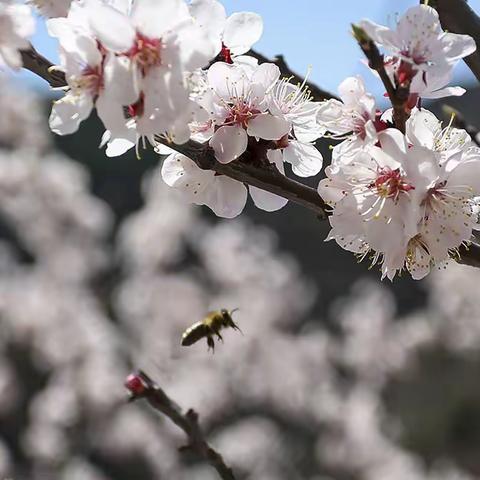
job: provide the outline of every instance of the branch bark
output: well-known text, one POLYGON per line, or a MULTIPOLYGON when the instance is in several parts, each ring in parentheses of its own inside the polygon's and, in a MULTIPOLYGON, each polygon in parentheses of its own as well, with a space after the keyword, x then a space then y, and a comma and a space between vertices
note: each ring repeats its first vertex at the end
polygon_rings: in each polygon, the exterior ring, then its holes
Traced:
POLYGON ((264 165, 258 166, 250 162, 248 156, 248 151, 238 159, 227 164, 222 164, 216 160, 213 151, 208 145, 199 143, 192 140, 182 145, 172 145, 166 140, 159 137, 157 141, 185 155, 195 162, 202 169, 211 170, 239 181, 262 189, 274 194, 281 196, 312 211, 323 220, 327 217, 326 210, 327 206, 316 190, 281 174, 273 165, 264 165))
POLYGON ((64 73, 54 68, 55 66, 46 58, 36 51, 34 47, 30 44, 30 48, 25 50, 21 50, 22 63, 24 68, 36 74, 45 80, 54 88, 63 87, 67 85, 64 73))
POLYGON ((364 30, 356 25, 352 25, 353 34, 359 45, 369 62, 369 66, 377 72, 384 85, 393 108, 393 120, 396 128, 405 134, 406 122, 409 115, 407 111, 407 104, 409 96, 409 83, 405 85, 394 85, 387 73, 385 68, 384 57, 380 52, 376 44, 372 41, 364 30))
MULTIPOLYGON (((247 54, 257 59, 261 63, 267 62, 276 64, 279 68, 283 77, 290 78, 295 82, 301 84, 305 81, 304 77, 291 70, 286 61, 283 55, 276 55, 273 60, 254 50, 250 50, 247 54)), ((337 99, 339 98, 327 91, 322 89, 314 83, 306 81, 305 84, 310 91, 311 95, 313 101, 322 101, 330 99, 337 99)))
POLYGON ((443 29, 453 33, 470 35, 474 40, 477 46, 477 50, 466 58, 463 59, 480 82, 480 19, 476 14, 469 6, 465 0, 431 0, 430 5, 436 9, 439 15, 441 24, 443 29))
POLYGON ((207 442, 204 437, 198 422, 198 415, 193 409, 189 409, 186 413, 183 413, 180 407, 172 400, 167 395, 145 372, 140 371, 133 375, 132 379, 128 380, 126 385, 132 395, 130 400, 134 400, 144 398, 153 408, 166 416, 185 433, 188 439, 188 445, 179 449, 182 451, 192 450, 196 453, 216 470, 221 479, 226 480, 235 480, 233 470, 225 464, 222 455, 212 448, 207 442), (131 389, 130 382, 134 382, 135 387, 131 389))

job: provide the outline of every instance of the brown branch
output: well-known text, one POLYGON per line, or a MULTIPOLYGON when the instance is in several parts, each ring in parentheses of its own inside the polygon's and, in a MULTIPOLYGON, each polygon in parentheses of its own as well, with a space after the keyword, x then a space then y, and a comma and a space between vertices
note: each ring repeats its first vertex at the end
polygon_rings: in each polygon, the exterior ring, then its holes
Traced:
MULTIPOLYGON (((276 55, 273 60, 254 50, 250 50, 247 54, 257 59, 261 63, 275 63, 279 68, 283 77, 290 78, 296 83, 302 84, 306 79, 290 69, 283 55, 276 55)), ((327 91, 322 89, 314 83, 306 81, 305 84, 309 90, 314 101, 322 101, 330 99, 337 99, 339 98, 327 91)))
POLYGON ((467 57, 463 59, 480 82, 480 19, 476 14, 469 6, 465 0, 431 0, 430 5, 436 9, 439 15, 441 24, 443 29, 453 33, 470 35, 474 40, 477 46, 477 50, 467 57))
POLYGON ((200 168, 214 171, 244 183, 254 186, 283 197, 312 211, 323 220, 327 215, 326 210, 327 206, 316 190, 283 175, 273 165, 264 165, 258 166, 248 161, 248 151, 238 159, 227 164, 222 164, 215 159, 214 152, 208 145, 199 143, 192 140, 182 145, 171 145, 165 139, 157 138, 159 142, 174 149, 192 159, 200 168))
POLYGON ((29 49, 20 51, 24 68, 36 74, 48 82, 53 88, 66 86, 66 81, 64 73, 55 69, 53 64, 47 59, 36 51, 32 44, 29 49))
POLYGON ((180 451, 193 451, 212 466, 223 480, 236 480, 231 468, 226 465, 221 455, 208 444, 204 437, 198 422, 198 415, 194 410, 190 409, 184 414, 180 407, 172 400, 167 395, 147 374, 142 371, 136 373, 129 376, 125 384, 131 395, 130 400, 134 400, 142 398, 146 399, 153 408, 166 416, 185 433, 188 439, 188 445, 180 448, 180 451))
POLYGON ((385 68, 384 57, 380 52, 378 48, 363 29, 355 25, 352 25, 352 32, 359 45, 369 62, 369 66, 377 72, 384 85, 393 108, 393 119, 395 127, 403 133, 405 133, 406 124, 409 114, 407 110, 407 104, 409 96, 409 83, 400 85, 394 85, 387 73, 385 68))

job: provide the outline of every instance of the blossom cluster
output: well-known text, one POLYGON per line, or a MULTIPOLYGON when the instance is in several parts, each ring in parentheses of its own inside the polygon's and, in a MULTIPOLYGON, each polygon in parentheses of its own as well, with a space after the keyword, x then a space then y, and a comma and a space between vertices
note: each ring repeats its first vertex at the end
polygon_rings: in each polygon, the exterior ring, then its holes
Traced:
POLYGON ((334 207, 330 221, 332 228, 329 238, 335 239, 342 247, 363 257, 371 254, 373 263, 382 259, 382 274, 391 279, 405 266, 415 279, 420 279, 428 273, 432 265, 440 264, 458 251, 459 247, 470 240, 478 220, 476 196, 480 195, 480 149, 473 145, 466 132, 449 126, 443 129, 434 115, 426 110, 416 110, 407 122, 407 130, 405 135, 395 128, 388 128, 378 134, 378 145, 359 151, 346 161, 338 161, 326 168, 327 178, 319 183, 319 194, 334 207))
MULTIPOLYGON (((448 86, 455 64, 477 48, 471 36, 444 32, 435 9, 422 3, 407 10, 393 29, 363 19, 355 28, 385 51, 383 68, 393 88, 405 90, 408 95, 402 107, 408 124, 396 126, 392 109, 381 112, 359 76, 345 79, 339 86, 339 99, 314 101, 305 83, 295 84, 283 76, 275 63, 261 63, 248 52, 263 33, 262 17, 247 11, 228 16, 219 0, 77 0, 37 1, 33 3, 48 18, 48 31, 60 44, 60 69, 66 73, 66 94, 54 103, 50 117, 51 130, 61 135, 74 133, 95 108, 106 129, 101 141, 107 156, 118 156, 135 146, 138 156, 148 142, 165 157, 161 170, 163 181, 189 202, 210 207, 219 217, 232 218, 243 212, 249 193, 256 206, 270 212, 284 207, 288 200, 261 182, 246 185, 229 174, 238 162, 285 176, 290 170, 299 177, 317 176, 324 160, 314 143, 322 137, 342 140, 332 148, 332 161, 318 187, 321 197, 332 206, 330 235, 341 247, 380 262, 383 275, 391 279, 405 267, 415 279, 423 277, 432 267, 457 254, 461 245, 468 245, 477 222, 479 187, 476 178, 480 154, 466 133, 450 127, 444 129, 434 115, 421 107, 421 99, 464 94, 464 88, 448 86), (208 171, 197 161, 175 151, 176 146, 190 141, 202 143, 218 163, 230 166, 208 171)), ((24 42, 26 30, 15 34, 24 42)))
POLYGON ((407 84, 410 92, 408 103, 410 118, 406 121, 405 133, 394 127, 391 110, 383 112, 376 110, 374 98, 366 92, 361 78, 347 78, 339 87, 340 100, 330 100, 321 105, 318 118, 333 138, 344 140, 333 148, 332 163, 326 169, 327 178, 320 181, 318 190, 323 199, 333 207, 330 223, 332 227, 328 239, 334 239, 343 248, 353 252, 361 259, 369 256, 373 264, 381 263, 382 276, 391 279, 405 267, 415 279, 422 279, 434 265, 440 265, 451 257, 458 257, 460 246, 468 247, 478 223, 478 197, 480 193, 480 150, 465 131, 449 126, 442 128, 441 122, 429 111, 417 105, 418 99, 462 94, 464 90, 443 88, 450 78, 453 66, 459 59, 475 50, 475 44, 470 37, 442 32, 436 10, 425 5, 410 8, 399 20, 395 31, 368 21, 361 22, 361 26, 372 39, 394 54, 385 61, 386 69, 396 86, 407 84))

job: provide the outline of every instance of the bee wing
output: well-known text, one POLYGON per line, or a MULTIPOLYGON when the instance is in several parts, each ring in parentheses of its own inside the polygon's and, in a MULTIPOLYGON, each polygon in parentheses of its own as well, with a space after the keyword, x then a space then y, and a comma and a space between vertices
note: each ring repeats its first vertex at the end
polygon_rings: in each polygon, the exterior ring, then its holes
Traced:
POLYGON ((202 338, 206 337, 210 332, 209 327, 202 321, 194 324, 185 331, 182 335, 182 339, 181 346, 189 346, 196 342, 202 338))

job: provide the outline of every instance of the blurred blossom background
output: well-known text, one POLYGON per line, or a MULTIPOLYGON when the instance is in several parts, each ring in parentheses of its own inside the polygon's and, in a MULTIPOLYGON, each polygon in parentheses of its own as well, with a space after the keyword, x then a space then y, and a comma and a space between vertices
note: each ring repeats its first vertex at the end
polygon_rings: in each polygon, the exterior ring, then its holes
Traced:
MULTIPOLYGON (((147 152, 138 161, 133 154, 109 159, 97 148, 102 132, 95 117, 84 123, 76 135, 61 138, 50 135, 46 120, 50 106, 45 93, 23 73, 15 83, 3 74, 0 78, 0 411, 0 478, 39 480, 215 480, 216 473, 192 455, 177 452, 186 441, 182 432, 141 402, 127 404, 123 381, 130 370, 143 367, 180 406, 197 410, 208 439, 243 480, 472 480, 480 478, 480 321, 479 270, 453 264, 419 282, 401 277, 392 284, 379 281, 379 274, 324 239, 329 227, 295 204, 273 214, 251 208, 236 220, 220 221, 204 208, 184 204, 163 184, 159 174, 159 157, 147 152), (235 317, 245 336, 228 330, 212 356, 203 340, 189 348, 179 346, 182 332, 212 308, 240 308, 235 317)), ((258 49, 269 55, 282 52, 297 71, 310 64, 323 73, 312 78, 331 90, 346 76, 355 73, 360 55, 348 32, 348 23, 366 16, 385 23, 391 2, 328 2, 298 1, 293 19, 290 2, 224 2, 230 10, 258 10, 264 17, 267 32, 258 49), (300 28, 307 17, 305 34, 286 35, 283 28, 300 28), (333 33, 342 31, 344 40, 334 52, 333 33)), ((473 87, 463 98, 446 100, 478 126, 479 91, 473 87)), ((36 46, 48 56, 50 47, 40 31, 36 46)), ((457 80, 467 88, 471 79, 463 68, 457 80)), ((401 11, 415 2, 401 1, 395 6, 401 11)), ((328 144, 320 145, 328 159, 328 144)), ((439 115, 440 105, 431 106, 439 115)))

